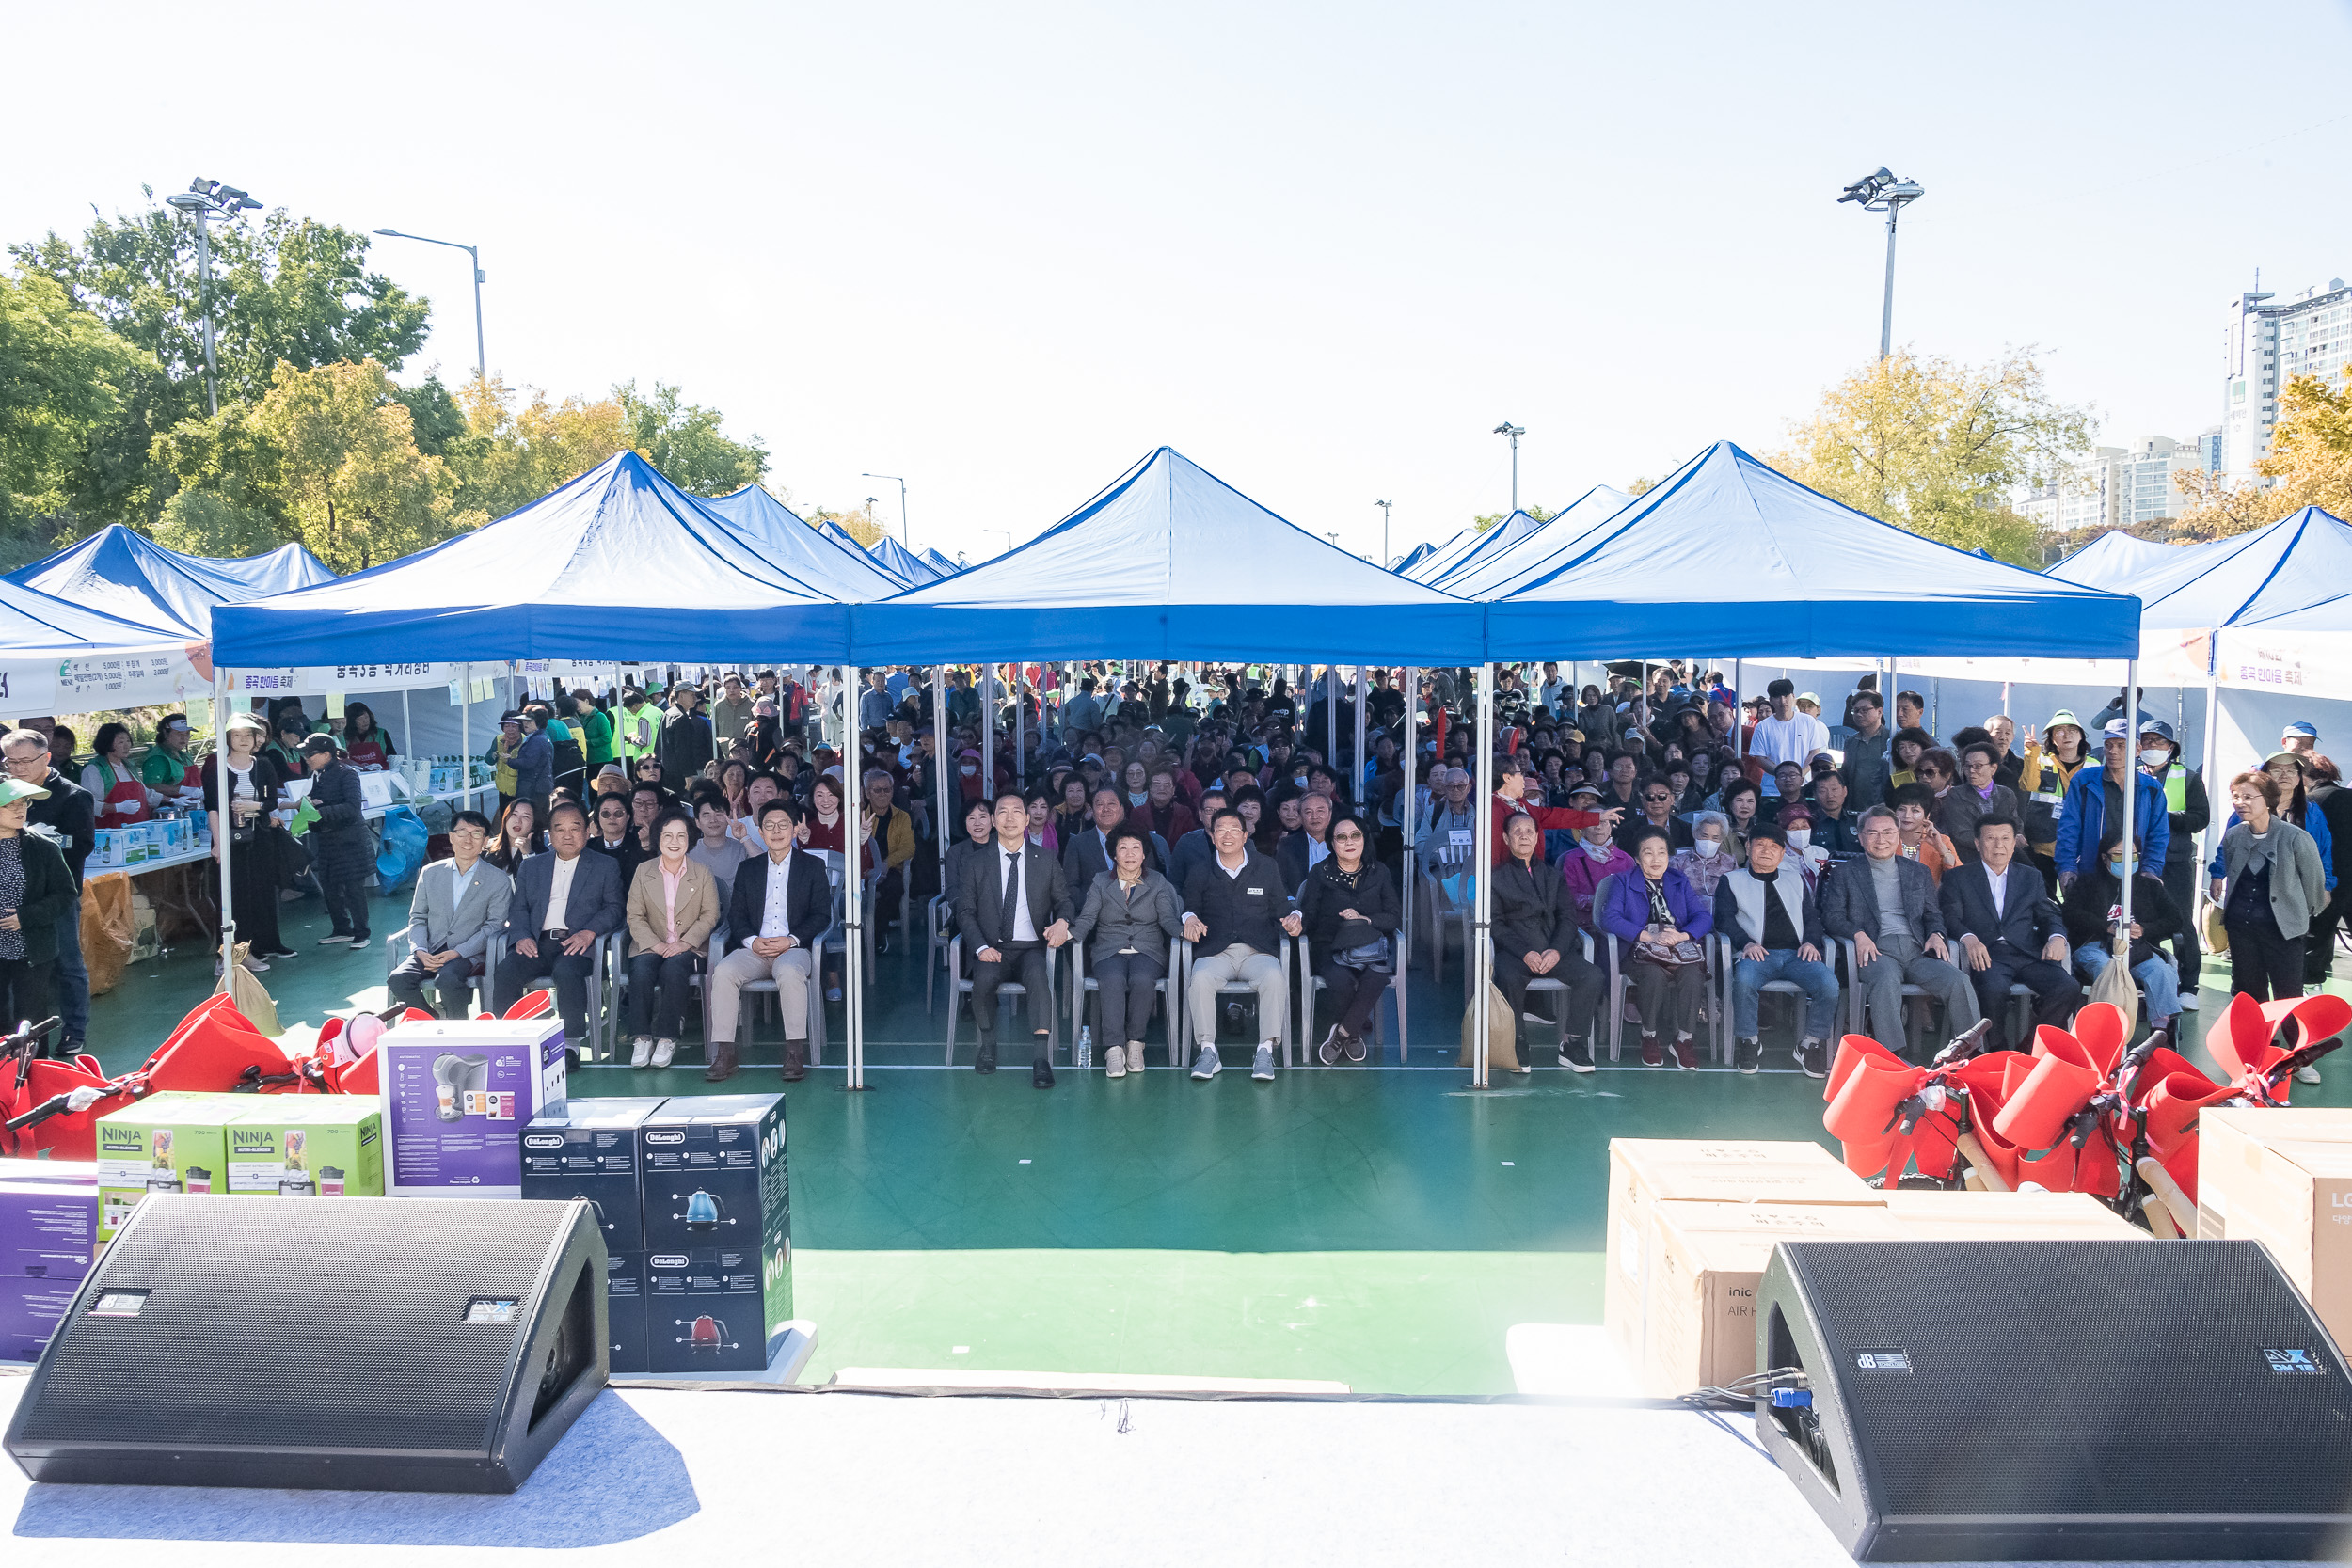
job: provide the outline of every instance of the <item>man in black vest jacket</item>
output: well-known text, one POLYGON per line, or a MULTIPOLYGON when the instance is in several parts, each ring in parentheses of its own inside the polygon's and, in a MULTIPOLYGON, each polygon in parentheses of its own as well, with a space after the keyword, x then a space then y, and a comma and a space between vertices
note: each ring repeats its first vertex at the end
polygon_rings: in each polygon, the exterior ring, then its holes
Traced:
POLYGON ((2036 1000, 2031 1023, 2065 1027, 2080 1001, 2083 990, 2067 964, 2068 949, 2061 911, 2052 902, 2041 871, 2014 860, 2020 831, 2015 818, 1987 815, 1976 823, 1979 863, 1948 869, 1941 882, 1940 900, 1946 930, 1959 936, 1962 967, 1975 989, 1983 1017, 1994 1022, 1988 1042, 1995 1049, 2012 1047, 2008 1032, 2009 990, 2012 983, 2026 985, 2036 1000))
POLYGON ((1222 1070, 1215 1041, 1219 990, 1236 980, 1256 990, 1262 1040, 1255 1054, 1252 1078, 1266 1083, 1275 1079, 1275 1057, 1289 1003, 1281 938, 1299 935, 1304 921, 1275 863, 1249 846, 1242 815, 1230 807, 1216 814, 1209 830, 1216 854, 1193 871, 1181 894, 1184 908, 1184 936, 1196 945, 1186 1000, 1198 1053, 1191 1077, 1203 1082, 1222 1070))
POLYGON ((1000 789, 993 804, 994 844, 965 856, 952 904, 966 958, 971 963, 972 997, 978 1038, 976 1069, 983 1074, 994 1072, 998 988, 1010 979, 1025 988, 1035 1038, 1031 1081, 1037 1088, 1051 1088, 1055 1083, 1050 1064, 1052 1013, 1055 1006, 1046 954, 1070 940, 1069 922, 1077 913, 1060 867, 1042 848, 1027 842, 1027 807, 1019 788, 1000 789))

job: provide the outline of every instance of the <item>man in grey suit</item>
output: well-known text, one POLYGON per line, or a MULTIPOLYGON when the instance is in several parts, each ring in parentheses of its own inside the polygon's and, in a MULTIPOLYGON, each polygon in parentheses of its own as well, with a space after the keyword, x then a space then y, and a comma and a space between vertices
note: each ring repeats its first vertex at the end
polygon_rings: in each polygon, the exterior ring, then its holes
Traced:
POLYGON ((1892 811, 1876 805, 1863 813, 1858 832, 1865 859, 1839 861, 1827 876, 1820 898, 1823 926, 1832 938, 1853 941, 1858 972, 1853 979, 1864 994, 1873 1037, 1899 1055, 1907 1048, 1900 987, 1906 982, 1918 986, 1945 1007, 1948 1034, 1959 1035, 1976 1023, 1980 1015, 1976 992, 1950 959, 1936 880, 1926 868, 1900 856, 1900 830, 1892 811))
POLYGON ((567 799, 549 809, 549 851, 527 858, 517 869, 504 930, 510 951, 494 971, 492 1008, 502 1014, 532 981, 552 975, 568 1047, 584 1051, 588 1042, 587 981, 595 964, 591 953, 598 939, 620 927, 625 914, 618 862, 608 855, 584 853, 589 831, 583 809, 567 799))
POLYGON ((428 983, 437 989, 442 1018, 465 1018, 471 979, 485 971, 489 940, 505 925, 513 884, 504 873, 480 859, 490 830, 487 818, 470 809, 454 814, 448 834, 454 858, 430 863, 421 869, 412 903, 409 929, 412 955, 389 975, 388 991, 392 1005, 425 1007, 428 983))

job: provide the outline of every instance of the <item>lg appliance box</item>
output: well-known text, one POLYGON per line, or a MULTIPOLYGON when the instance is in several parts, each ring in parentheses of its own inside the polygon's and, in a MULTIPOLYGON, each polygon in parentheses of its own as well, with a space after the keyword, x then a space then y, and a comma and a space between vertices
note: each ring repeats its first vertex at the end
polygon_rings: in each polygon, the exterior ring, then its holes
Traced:
POLYGON ((1820 1145, 1808 1142, 1704 1140, 1617 1139, 1611 1142, 1604 1270, 1604 1323, 1629 1365, 1640 1370, 1645 1362, 1642 1329, 1649 1268, 1650 1210, 1660 1203, 1759 1203, 1776 1206, 1882 1206, 1882 1196, 1820 1145))
POLYGON ((616 1374, 647 1371, 647 1303, 644 1252, 612 1252, 608 1254, 607 1290, 611 1371, 616 1374))
POLYGON ((210 1194, 227 1193, 225 1126, 252 1097, 164 1090, 101 1117, 96 1126, 100 1242, 111 1241, 138 1201, 150 1191, 210 1194))
POLYGON ((609 1252, 639 1252, 644 1248, 639 1149, 641 1125, 666 1103, 660 1098, 577 1098, 556 1111, 535 1117, 523 1132, 521 1194, 525 1199, 566 1200, 578 1196, 591 1201, 609 1252))
POLYGON ((784 1096, 780 1094, 674 1098, 639 1124, 645 1248, 649 1251, 683 1252, 721 1245, 755 1252, 771 1237, 789 1238, 784 1096))
POLYGON ((2198 1237, 2256 1240, 2265 1243, 2279 1265, 2305 1296, 2339 1345, 2352 1345, 2352 1109, 2205 1109, 2199 1117, 2198 1237))
POLYGON ((2103 1201, 2086 1193, 1898 1191, 1884 1193, 1886 1213, 1905 1240, 2153 1240, 2151 1233, 2130 1223, 2103 1201))
POLYGON ((380 1101, 374 1096, 234 1096, 241 1103, 225 1126, 228 1191, 233 1196, 383 1196, 383 1143, 380 1101))
POLYGON ((791 1315, 788 1238, 778 1233, 753 1246, 727 1242, 691 1249, 650 1248, 645 1255, 647 1370, 656 1373, 708 1372, 715 1376, 764 1370, 782 1343, 786 1323, 791 1315))
POLYGON ((381 1037, 379 1069, 387 1145, 387 1190, 391 1196, 516 1198, 521 1193, 521 1132, 533 1118, 564 1107, 567 1098, 567 1063, 560 1017, 550 1014, 536 1019, 419 1021, 401 1023, 381 1037))
POLYGON ((45 1162, 0 1161, 0 1361, 30 1362, 39 1357, 89 1270, 96 1244, 99 1205, 95 1166, 65 1164, 40 1177, 16 1177, 13 1167, 49 1164, 45 1162), (74 1172, 73 1179, 61 1179, 59 1172, 74 1172))

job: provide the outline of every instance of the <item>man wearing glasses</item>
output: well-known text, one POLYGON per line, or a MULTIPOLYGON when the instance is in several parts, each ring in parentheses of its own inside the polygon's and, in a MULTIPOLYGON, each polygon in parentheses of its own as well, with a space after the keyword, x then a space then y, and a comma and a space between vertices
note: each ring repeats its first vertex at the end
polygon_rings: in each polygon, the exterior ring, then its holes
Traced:
POLYGON ((1656 828, 1668 833, 1671 851, 1692 847, 1692 835, 1689 825, 1675 816, 1676 794, 1663 778, 1654 778, 1643 784, 1636 793, 1635 803, 1641 815, 1628 819, 1615 829, 1613 836, 1616 844, 1629 855, 1634 853, 1638 836, 1646 830, 1656 828))
POLYGON ((94 847, 94 808, 90 794, 54 767, 49 739, 37 731, 20 728, 0 736, 0 756, 5 758, 8 777, 47 789, 48 797, 31 801, 27 821, 55 831, 76 890, 77 905, 72 917, 56 921, 56 1000, 61 1027, 60 1055, 70 1057, 83 1051, 89 1012, 89 980, 82 951, 78 903, 86 862, 94 847))

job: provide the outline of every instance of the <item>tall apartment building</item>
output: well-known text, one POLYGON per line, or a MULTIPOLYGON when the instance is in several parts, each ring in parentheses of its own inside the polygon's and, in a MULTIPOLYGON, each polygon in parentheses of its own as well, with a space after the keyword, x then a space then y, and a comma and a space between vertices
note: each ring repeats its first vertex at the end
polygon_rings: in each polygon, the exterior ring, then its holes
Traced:
POLYGON ((2179 515, 2184 502, 2173 477, 2184 469, 2211 469, 2216 466, 2223 434, 2218 427, 2187 443, 2161 436, 2149 436, 2132 448, 2100 446, 2060 474, 2055 486, 2029 492, 2018 509, 2049 530, 2064 532, 2101 528, 2129 528, 2179 515))
POLYGON ((2352 291, 2342 278, 2333 278, 2324 287, 2314 285, 2284 297, 2271 293, 2243 293, 2228 310, 2224 332, 2221 470, 2235 478, 2253 478, 2254 464, 2267 454, 2278 415, 2278 394, 2288 379, 2297 375, 2323 375, 2341 388, 2352 374, 2352 291))

